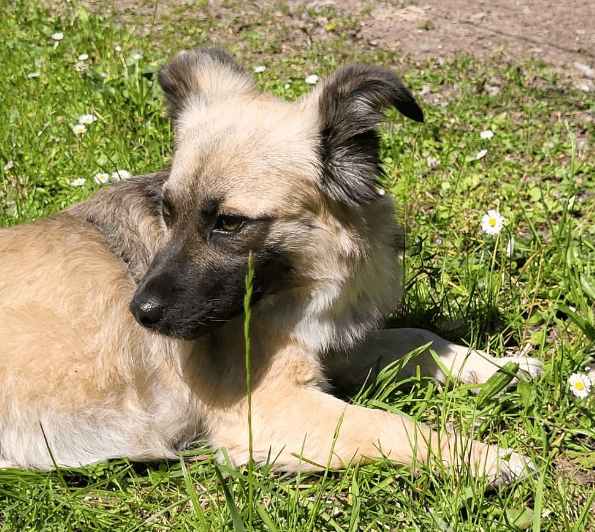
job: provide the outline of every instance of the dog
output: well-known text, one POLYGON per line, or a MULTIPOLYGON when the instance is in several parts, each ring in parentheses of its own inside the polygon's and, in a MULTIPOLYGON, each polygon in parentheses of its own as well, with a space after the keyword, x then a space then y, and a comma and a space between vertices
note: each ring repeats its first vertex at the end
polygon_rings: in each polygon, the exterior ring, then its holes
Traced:
POLYGON ((379 128, 384 107, 395 107, 405 116, 422 123, 423 111, 392 71, 374 66, 344 66, 292 104, 259 92, 248 75, 224 51, 211 47, 182 52, 157 73, 176 132, 172 166, 155 174, 134 177, 109 186, 55 216, 0 231, 0 467, 50 469, 54 466, 79 466, 118 457, 140 461, 173 458, 198 438, 227 454, 236 466, 253 461, 287 471, 345 468, 349 463, 385 459, 405 464, 436 460, 451 467, 464 467, 492 482, 507 482, 527 473, 532 464, 517 452, 504 459, 499 448, 455 434, 440 434, 403 416, 349 404, 331 394, 330 381, 358 387, 375 372, 417 347, 432 344, 402 369, 402 377, 418 372, 445 380, 451 375, 466 383, 483 383, 504 363, 515 360, 530 378, 540 374, 540 362, 530 358, 498 358, 450 343, 422 329, 380 330, 382 319, 397 307, 402 295, 402 233, 396 220, 394 200, 380 193, 376 179, 379 173, 379 128), (245 281, 250 253, 254 262, 250 328, 252 451, 249 447, 244 325, 245 281))

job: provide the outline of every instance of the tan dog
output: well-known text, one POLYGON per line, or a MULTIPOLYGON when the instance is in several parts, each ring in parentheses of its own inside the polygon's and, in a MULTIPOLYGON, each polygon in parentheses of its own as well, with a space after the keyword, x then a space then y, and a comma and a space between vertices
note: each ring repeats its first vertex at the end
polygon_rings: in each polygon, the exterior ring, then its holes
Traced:
MULTIPOLYGON (((0 231, 0 465, 49 469, 53 462, 71 467, 125 455, 136 461, 171 457, 198 437, 227 452, 238 465, 249 460, 243 325, 244 282, 250 250, 256 259, 251 329, 254 460, 258 463, 274 460, 276 469, 341 467, 353 460, 387 458, 405 463, 436 458, 451 466, 467 463, 474 473, 505 482, 521 474, 528 462, 517 454, 501 460, 498 448, 456 436, 440 435, 397 415, 348 404, 328 394, 328 374, 349 385, 362 383, 370 368, 379 367, 430 341, 447 368, 465 383, 484 382, 505 360, 448 343, 423 329, 372 331, 401 299, 400 233, 392 200, 377 193, 375 177, 379 170, 377 129, 383 107, 394 106, 413 120, 422 121, 422 110, 391 71, 367 66, 344 67, 301 100, 289 104, 258 92, 247 75, 222 51, 208 48, 182 53, 158 72, 175 123, 176 143, 171 169, 106 187, 88 200, 46 220, 0 231), (350 351, 349 359, 341 362, 336 353, 350 351)), ((446 377, 428 351, 416 360, 423 374, 446 377)), ((516 360, 533 376, 539 373, 539 363, 531 359, 516 360)))

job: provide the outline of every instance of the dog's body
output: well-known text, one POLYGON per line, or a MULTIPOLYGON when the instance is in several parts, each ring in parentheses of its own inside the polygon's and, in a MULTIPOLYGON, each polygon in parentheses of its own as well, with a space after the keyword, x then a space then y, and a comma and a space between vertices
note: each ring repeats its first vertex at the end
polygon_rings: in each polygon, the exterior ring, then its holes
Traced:
MULTIPOLYGON (((53 463, 76 466, 124 455, 136 460, 168 458, 199 436, 241 464, 249 460, 243 305, 248 252, 254 253, 255 271, 251 328, 253 458, 259 463, 270 461, 284 470, 340 467, 353 460, 386 457, 404 463, 436 457, 453 466, 467 461, 473 471, 496 480, 519 476, 527 464, 519 454, 501 461, 496 447, 432 432, 403 417, 347 404, 327 393, 329 373, 348 385, 361 384, 369 372, 430 341, 447 368, 465 383, 484 382, 505 360, 453 345, 423 330, 372 330, 401 299, 400 232, 395 220, 393 201, 378 194, 374 185, 378 166, 377 127, 382 107, 393 105, 416 121, 423 117, 411 95, 389 71, 370 67, 347 67, 297 103, 285 103, 257 92, 246 75, 223 52, 210 48, 184 53, 160 70, 159 80, 167 96, 176 128, 176 146, 171 170, 115 184, 55 217, 0 232, 0 466, 50 468, 53 463), (349 350, 349 361, 341 361, 335 354, 349 350)), ((428 351, 416 360, 423 374, 446 377, 428 351)), ((532 376, 539 374, 539 363, 531 359, 517 359, 532 376)))

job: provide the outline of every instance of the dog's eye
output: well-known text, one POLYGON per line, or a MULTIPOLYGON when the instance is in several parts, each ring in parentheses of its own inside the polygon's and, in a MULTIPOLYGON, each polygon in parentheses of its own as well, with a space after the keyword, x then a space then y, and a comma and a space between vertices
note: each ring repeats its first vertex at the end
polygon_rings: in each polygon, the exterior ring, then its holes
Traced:
POLYGON ((168 226, 171 224, 173 212, 173 208, 169 202, 165 200, 163 200, 161 205, 161 209, 164 222, 168 226))
POLYGON ((235 232, 241 229, 244 226, 246 219, 241 217, 233 215, 220 215, 217 219, 215 230, 223 232, 230 233, 235 232))

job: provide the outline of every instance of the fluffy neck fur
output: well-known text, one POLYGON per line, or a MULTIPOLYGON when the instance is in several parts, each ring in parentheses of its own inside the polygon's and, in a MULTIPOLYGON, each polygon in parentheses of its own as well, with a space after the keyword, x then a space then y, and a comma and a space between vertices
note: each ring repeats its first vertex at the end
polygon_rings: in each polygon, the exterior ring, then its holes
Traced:
POLYGON ((345 350, 362 340, 365 334, 382 323, 384 317, 398 306, 402 296, 401 231, 395 220, 393 199, 382 198, 361 208, 361 222, 358 229, 358 239, 350 238, 336 249, 329 249, 327 241, 321 242, 317 259, 311 259, 315 269, 309 273, 310 282, 292 290, 271 297, 260 304, 256 310, 257 314, 270 322, 272 327, 286 332, 294 339, 309 349, 320 353, 332 350, 345 350))

